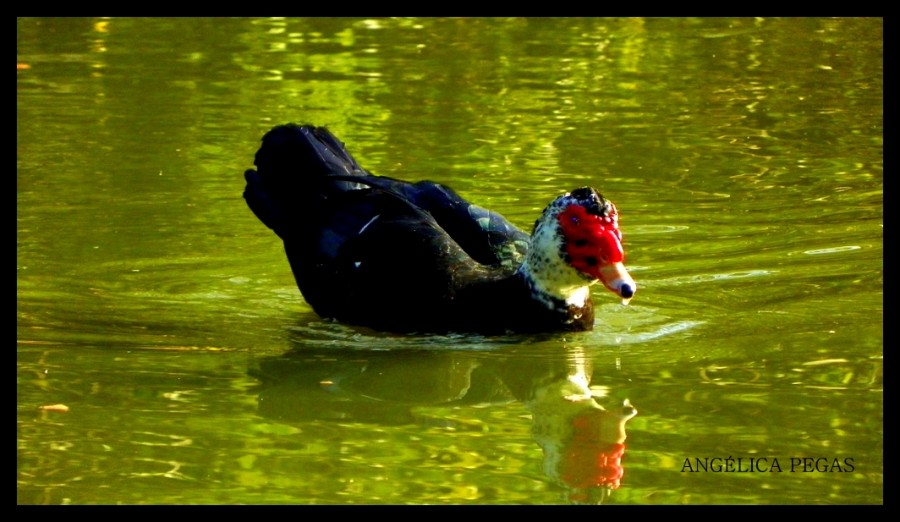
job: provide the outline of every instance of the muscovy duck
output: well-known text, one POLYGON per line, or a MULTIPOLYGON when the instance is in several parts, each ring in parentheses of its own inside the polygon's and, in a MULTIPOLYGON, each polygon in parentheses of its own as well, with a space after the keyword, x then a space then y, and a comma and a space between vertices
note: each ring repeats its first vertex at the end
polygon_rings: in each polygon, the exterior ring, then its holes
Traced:
POLYGON ((530 237, 498 214, 467 202, 448 187, 428 181, 410 182, 371 174, 362 168, 334 135, 321 126, 290 124, 276 126, 264 135, 252 169, 246 171, 244 198, 257 217, 283 240, 288 259, 302 296, 318 315, 347 323, 395 332, 496 334, 514 332, 580 331, 593 329, 594 314, 589 285, 600 281, 625 302, 635 294, 636 286, 623 265, 623 253, 616 206, 591 187, 582 187, 558 197, 545 208, 530 237))

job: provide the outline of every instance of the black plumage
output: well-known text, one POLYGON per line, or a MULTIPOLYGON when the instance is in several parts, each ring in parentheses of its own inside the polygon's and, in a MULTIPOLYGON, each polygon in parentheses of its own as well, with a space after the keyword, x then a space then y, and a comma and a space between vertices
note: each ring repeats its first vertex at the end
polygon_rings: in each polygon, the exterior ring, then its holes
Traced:
MULTIPOLYGON (((469 203, 446 186, 427 181, 413 183, 367 173, 332 134, 322 127, 289 124, 275 127, 265 135, 255 158, 256 170, 247 170, 244 197, 255 214, 283 240, 288 259, 301 293, 317 314, 349 323, 394 331, 500 333, 514 331, 587 330, 593 326, 593 308, 590 298, 573 300, 547 291, 531 272, 522 269, 533 239, 498 214, 469 203)), ((581 189, 585 206, 607 203, 594 189, 581 189)), ((592 278, 580 273, 574 277, 587 286, 592 278)), ((564 251, 545 254, 565 258, 564 251)))

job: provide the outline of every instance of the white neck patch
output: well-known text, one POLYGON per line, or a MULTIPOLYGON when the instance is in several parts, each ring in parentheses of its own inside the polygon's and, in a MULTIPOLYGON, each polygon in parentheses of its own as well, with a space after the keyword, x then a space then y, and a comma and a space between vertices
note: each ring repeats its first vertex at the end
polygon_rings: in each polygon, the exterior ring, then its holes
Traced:
POLYGON ((553 204, 546 210, 537 223, 532 238, 532 245, 528 252, 525 260, 518 271, 530 281, 542 301, 549 307, 555 306, 552 297, 572 306, 583 307, 590 296, 590 286, 593 282, 569 265, 561 256, 563 239, 558 224, 558 215, 565 207, 567 202, 558 200, 560 204, 553 204))

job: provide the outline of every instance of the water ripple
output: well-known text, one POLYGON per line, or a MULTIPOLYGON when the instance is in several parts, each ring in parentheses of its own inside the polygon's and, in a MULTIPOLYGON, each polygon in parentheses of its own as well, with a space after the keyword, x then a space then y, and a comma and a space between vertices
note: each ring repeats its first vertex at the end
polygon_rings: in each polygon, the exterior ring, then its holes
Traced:
POLYGON ((842 252, 857 250, 861 249, 861 246, 851 245, 847 245, 845 246, 840 246, 828 248, 807 250, 802 252, 803 254, 812 255, 828 254, 842 252))
POLYGON ((700 274, 662 279, 654 281, 654 285, 666 285, 677 286, 685 284, 704 283, 712 281, 731 280, 755 277, 760 277, 773 275, 777 271, 769 270, 750 270, 720 273, 704 274, 700 274))
POLYGON ((655 234, 679 232, 680 231, 687 230, 689 227, 685 225, 636 225, 628 228, 629 234, 655 234))
POLYGON ((705 324, 705 321, 679 321, 673 323, 661 325, 660 327, 652 331, 644 332, 631 335, 626 338, 616 339, 622 344, 639 343, 664 337, 685 331, 701 325, 705 324))

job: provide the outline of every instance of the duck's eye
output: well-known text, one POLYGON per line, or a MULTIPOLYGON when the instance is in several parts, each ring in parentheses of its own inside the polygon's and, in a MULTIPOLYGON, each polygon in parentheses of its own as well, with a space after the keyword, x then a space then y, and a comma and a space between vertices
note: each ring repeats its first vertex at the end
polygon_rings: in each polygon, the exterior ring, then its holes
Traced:
POLYGON ((598 264, 598 260, 596 257, 592 256, 587 256, 585 259, 585 263, 589 266, 595 266, 598 264))
POLYGON ((579 239, 573 242, 576 247, 583 247, 587 245, 588 244, 587 240, 583 239, 579 239))

